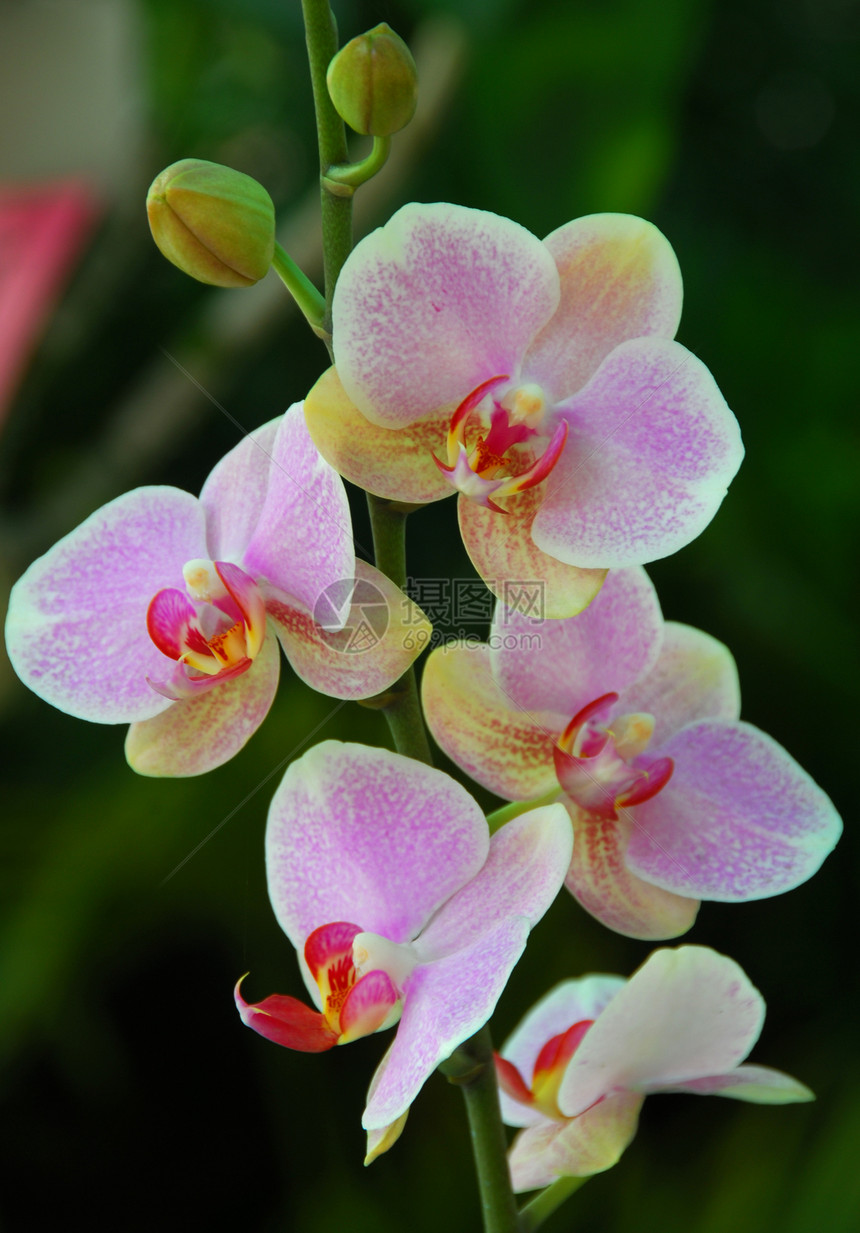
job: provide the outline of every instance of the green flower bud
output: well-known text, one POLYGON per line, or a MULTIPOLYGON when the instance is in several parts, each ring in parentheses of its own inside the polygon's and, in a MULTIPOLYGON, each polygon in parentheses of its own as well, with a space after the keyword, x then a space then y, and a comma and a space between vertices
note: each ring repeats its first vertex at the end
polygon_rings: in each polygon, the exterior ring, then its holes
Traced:
POLYGON ((332 59, 327 72, 327 83, 330 96, 337 112, 355 132, 378 137, 389 136, 406 126, 413 117, 417 103, 417 76, 414 60, 405 43, 387 24, 383 23, 373 29, 351 40, 332 59))
POLYGON ((155 178, 147 195, 147 210, 151 231, 156 244, 164 256, 183 271, 201 282, 222 287, 245 287, 253 285, 266 274, 272 262, 275 242, 275 215, 273 202, 264 188, 252 178, 228 167, 199 159, 186 159, 170 165, 155 178))

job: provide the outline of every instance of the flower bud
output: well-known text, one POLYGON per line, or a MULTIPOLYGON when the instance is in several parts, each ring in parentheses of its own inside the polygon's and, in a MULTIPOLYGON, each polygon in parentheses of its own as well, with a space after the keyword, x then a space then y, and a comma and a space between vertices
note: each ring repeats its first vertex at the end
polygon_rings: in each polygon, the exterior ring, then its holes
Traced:
POLYGON ((155 178, 147 196, 147 211, 152 235, 162 254, 183 271, 201 282, 222 287, 250 287, 265 275, 272 262, 275 240, 275 218, 273 202, 264 188, 252 178, 228 167, 199 159, 186 159, 170 165, 155 178))
POLYGON ((355 132, 378 137, 389 136, 406 126, 413 117, 417 103, 417 76, 414 61, 405 43, 385 22, 352 40, 333 57, 327 72, 327 83, 330 96, 337 112, 355 132))

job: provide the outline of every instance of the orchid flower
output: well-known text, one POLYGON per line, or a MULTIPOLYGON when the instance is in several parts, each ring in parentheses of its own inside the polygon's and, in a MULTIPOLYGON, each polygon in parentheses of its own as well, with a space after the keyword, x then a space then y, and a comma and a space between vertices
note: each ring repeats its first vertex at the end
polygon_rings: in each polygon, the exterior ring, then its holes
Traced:
POLYGON ((741 1065, 759 1037, 765 1014, 764 1000, 735 961, 702 946, 656 950, 627 982, 616 976, 593 975, 560 984, 534 1006, 504 1045, 497 1060, 503 1121, 523 1129, 510 1148, 509 1163, 515 1192, 540 1188, 563 1176, 585 1177, 613 1166, 635 1134, 639 1111, 646 1095, 659 1091, 719 1095, 756 1103, 780 1104, 814 1099, 808 1088, 782 1072, 756 1065, 741 1065))
POLYGON ((70 715, 102 723, 130 722, 125 752, 133 769, 148 775, 194 775, 218 766, 238 752, 264 719, 275 695, 279 672, 279 641, 299 676, 321 692, 347 699, 368 697, 385 689, 404 672, 430 634, 424 618, 382 574, 355 558, 348 504, 342 480, 317 452, 307 432, 299 403, 282 417, 254 431, 215 466, 198 499, 174 487, 141 487, 105 505, 35 562, 12 589, 6 631, 10 659, 20 678, 39 696, 70 715), (361 618, 362 587, 387 611, 387 627, 371 650, 348 654, 349 637, 361 618))
POLYGON ((444 773, 385 750, 328 741, 314 747, 289 767, 270 808, 266 839, 268 886, 276 917, 299 954, 303 975, 317 1010, 287 996, 274 995, 257 1004, 246 1003, 237 985, 236 1002, 244 1023, 274 1042, 303 1051, 323 1051, 399 1022, 396 1037, 374 1076, 363 1120, 372 1156, 392 1143, 415 1096, 435 1067, 487 1022, 532 928, 561 889, 573 842, 564 810, 557 805, 534 809, 491 839, 482 811, 466 790, 444 773))
POLYGON ((333 306, 334 369, 323 375, 304 403, 310 431, 322 453, 343 475, 376 494, 403 502, 429 502, 458 489, 461 531, 474 566, 498 596, 503 578, 526 578, 545 582, 548 617, 572 616, 593 599, 608 569, 667 557, 696 537, 712 519, 743 456, 738 426, 705 365, 673 339, 681 314, 682 280, 672 248, 655 226, 629 215, 603 214, 576 219, 541 241, 517 224, 491 213, 447 204, 409 204, 355 247, 339 278, 333 306))
POLYGON ((576 618, 538 623, 498 605, 487 645, 455 645, 435 649, 426 664, 423 682, 424 707, 431 732, 444 751, 476 780, 509 801, 561 800, 569 812, 577 839, 566 884, 583 907, 609 927, 630 936, 657 939, 680 935, 693 924, 700 900, 745 901, 782 893, 810 878, 836 843, 842 827, 832 802, 782 747, 759 729, 738 720, 740 705, 736 668, 727 647, 696 629, 663 620, 654 589, 642 568, 612 572, 593 604, 576 618))

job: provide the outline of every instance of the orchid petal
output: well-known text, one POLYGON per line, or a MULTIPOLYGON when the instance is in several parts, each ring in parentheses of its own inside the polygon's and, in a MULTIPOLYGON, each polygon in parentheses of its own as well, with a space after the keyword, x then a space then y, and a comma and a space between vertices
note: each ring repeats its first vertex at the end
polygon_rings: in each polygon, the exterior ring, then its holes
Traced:
MULTIPOLYGON (((546 1041, 563 1032, 575 1023, 596 1018, 626 983, 625 978, 608 975, 591 975, 575 980, 569 980, 558 985, 533 1006, 502 1047, 501 1055, 515 1067, 527 1082, 531 1081, 537 1058, 546 1041)), ((536 1125, 547 1120, 543 1114, 512 1099, 501 1090, 500 1095, 503 1120, 507 1125, 518 1126, 536 1125)))
POLYGON ((407 425, 394 429, 375 425, 355 407, 344 391, 336 370, 331 367, 317 382, 305 399, 304 412, 309 431, 322 456, 345 478, 367 491, 393 501, 422 504, 438 500, 451 495, 451 487, 447 479, 440 475, 433 456, 444 452, 451 406, 435 411, 407 425))
POLYGON ((218 561, 214 563, 216 572, 228 593, 240 612, 244 626, 243 636, 246 644, 247 657, 253 660, 259 652, 266 630, 266 613, 264 601, 259 588, 252 578, 238 566, 229 562, 218 561))
POLYGON ((606 575, 606 570, 582 569, 565 563, 539 549, 532 536, 532 527, 544 495, 542 488, 533 488, 503 500, 505 513, 498 513, 463 495, 458 501, 458 517, 464 545, 475 568, 491 592, 504 603, 511 604, 519 596, 539 593, 541 615, 552 619, 574 616, 585 608, 598 592, 606 575))
POLYGON ((467 948, 416 969, 407 983, 403 1012, 394 1042, 380 1064, 371 1083, 362 1125, 369 1130, 385 1126, 404 1114, 433 1070, 490 1018, 512 970, 524 950, 530 926, 523 917, 509 917, 483 932, 467 948))
POLYGON ((368 1130, 366 1138, 366 1154, 363 1162, 365 1166, 369 1165, 381 1155, 388 1151, 400 1137, 405 1127, 409 1112, 408 1108, 401 1116, 387 1126, 368 1130))
POLYGON ((624 809, 617 820, 593 817, 568 800, 567 805, 574 824, 574 850, 565 885, 585 910, 613 931, 636 938, 658 940, 680 936, 692 926, 699 908, 699 899, 683 896, 644 881, 629 869, 626 857, 630 836, 638 832, 640 806, 634 814, 624 809))
POLYGON ((584 568, 613 568, 642 563, 670 555, 694 539, 710 523, 744 455, 737 424, 705 365, 679 344, 652 337, 624 342, 612 351, 585 387, 560 408, 571 428, 565 451, 548 480, 547 494, 533 525, 533 538, 542 551, 584 568))
POLYGON ((806 1086, 785 1073, 766 1067, 754 1065, 743 1065, 725 1074, 694 1079, 674 1085, 670 1088, 660 1087, 660 1091, 684 1092, 693 1094, 723 1096, 758 1104, 779 1104, 811 1101, 815 1099, 814 1093, 806 1086))
POLYGON ((256 577, 265 579, 311 609, 321 591, 328 586, 354 574, 354 554, 349 506, 342 480, 334 470, 319 454, 307 430, 300 404, 294 404, 284 415, 272 444, 269 478, 264 504, 242 561, 243 568, 256 577))
POLYGON ((346 1043, 373 1033, 388 1025, 391 1008, 396 1005, 399 995, 389 975, 385 971, 376 970, 367 973, 357 981, 348 992, 340 1012, 341 1035, 339 1043, 346 1043))
POLYGON ((325 922, 351 920, 393 942, 410 941, 443 903, 481 869, 489 849, 487 824, 477 804, 460 785, 443 773, 386 750, 328 741, 315 746, 288 768, 270 808, 267 835, 268 887, 277 919, 298 950, 314 929, 325 922))
POLYGON ((729 1071, 746 1057, 759 1035, 764 1017, 764 1002, 737 963, 704 947, 687 946, 672 950, 656 950, 609 1003, 585 1037, 565 1072, 558 1094, 559 1107, 566 1116, 575 1117, 616 1088, 651 1092, 696 1078, 729 1071))
POLYGON ((701 719, 737 720, 740 712, 740 695, 737 670, 733 656, 725 645, 702 631, 673 622, 664 624, 664 637, 658 662, 625 693, 623 703, 625 712, 644 711, 654 716, 655 724, 651 747, 655 749, 670 736, 688 724, 701 719))
POLYGON ((436 742, 469 776, 498 795, 511 800, 536 799, 557 787, 553 759, 553 745, 567 718, 543 712, 532 715, 515 707, 495 683, 490 670, 489 647, 481 645, 445 645, 434 650, 426 661, 422 682, 422 700, 427 723, 436 742))
POLYGON ((585 1177, 607 1170, 616 1163, 636 1133, 639 1112, 644 1098, 637 1093, 623 1091, 614 1093, 576 1118, 563 1123, 546 1121, 523 1130, 514 1141, 509 1153, 509 1165, 513 1189, 517 1193, 545 1187, 557 1178, 566 1176, 585 1177))
POLYGON ((555 899, 570 861, 573 839, 570 823, 563 805, 553 804, 527 811, 507 823, 492 836, 488 856, 483 868, 445 903, 415 943, 415 949, 423 962, 433 962, 467 946, 510 916, 522 917, 533 927, 555 899))
POLYGON ((244 977, 235 985, 234 996, 235 1003, 243 1022, 268 1040, 294 1050, 305 1052, 318 1052, 330 1050, 338 1041, 337 1033, 332 1030, 325 1017, 291 996, 275 994, 256 1004, 248 1004, 242 996, 240 989, 244 977))
POLYGON ((164 588, 153 596, 147 609, 146 625, 150 638, 163 655, 178 661, 187 649, 187 639, 191 626, 195 627, 191 637, 202 643, 201 650, 206 649, 205 640, 196 628, 196 610, 184 591, 174 588, 164 588))
POLYGON ((243 748, 268 713, 276 692, 279 674, 279 650, 277 640, 270 635, 263 643, 259 654, 247 670, 231 679, 221 678, 215 687, 188 699, 174 702, 156 716, 132 723, 126 737, 125 751, 130 767, 142 775, 186 777, 201 774, 225 763, 243 748))
POLYGON ((182 568, 187 559, 206 556, 203 510, 194 496, 168 486, 135 489, 104 506, 32 564, 11 592, 6 628, 7 647, 14 670, 37 695, 70 715, 97 722, 114 723, 148 719, 164 710, 170 704, 147 684, 146 677, 162 675, 168 662, 147 633, 147 609, 155 593, 166 586, 182 583, 182 568))
POLYGON ((727 901, 742 901, 770 896, 794 888, 814 874, 837 841, 843 827, 831 800, 777 742, 750 724, 704 721, 688 726, 661 745, 660 753, 673 758, 676 772, 659 796, 636 807, 637 828, 631 835, 626 858, 632 871, 658 886, 698 898, 727 901))
POLYGON ((252 536, 264 505, 269 482, 273 445, 282 417, 278 417, 245 435, 241 442, 218 462, 203 485, 200 500, 205 510, 209 550, 205 556, 232 561, 241 561, 252 536))
POLYGON ((497 683, 512 703, 527 709, 544 709, 563 714, 569 719, 595 698, 609 692, 622 693, 657 661, 662 635, 662 620, 654 586, 642 568, 611 572, 599 593, 585 611, 571 619, 536 623, 527 615, 498 605, 491 630, 491 667, 497 683))
POLYGON ((642 219, 625 214, 597 214, 576 219, 552 232, 544 241, 556 262, 561 282, 561 301, 555 315, 531 345, 523 366, 531 379, 539 382, 557 402, 583 387, 614 347, 626 340, 651 335, 673 339, 680 320, 682 297, 681 273, 672 247, 656 227, 642 219))
POLYGON ((353 574, 328 592, 334 603, 317 602, 316 615, 330 616, 344 594, 345 624, 335 632, 325 629, 308 613, 271 587, 264 587, 267 611, 286 654, 297 674, 314 689, 334 697, 357 699, 372 697, 386 690, 402 675, 430 641, 432 628, 419 607, 399 590, 386 576, 365 562, 356 559, 353 574))
POLYGON ((407 204, 355 247, 339 278, 333 304, 333 331, 338 371, 348 396, 370 421, 395 428, 413 422, 450 403, 456 403, 488 377, 501 373, 514 373, 529 343, 551 316, 558 304, 559 288, 555 264, 547 248, 520 225, 491 213, 443 203, 427 205, 407 204))

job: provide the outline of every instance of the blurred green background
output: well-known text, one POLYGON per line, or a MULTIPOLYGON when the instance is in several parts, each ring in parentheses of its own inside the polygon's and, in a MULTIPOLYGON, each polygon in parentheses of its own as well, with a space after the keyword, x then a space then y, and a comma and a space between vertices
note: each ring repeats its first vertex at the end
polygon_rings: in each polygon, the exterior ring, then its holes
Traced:
MULTIPOLYGON (((547 1224, 547 1230, 838 1233, 860 1226, 856 912, 856 639, 854 632, 859 322, 856 228, 860 198, 858 0, 450 0, 336 5, 344 38, 385 19, 414 44, 423 70, 422 113, 367 197, 360 228, 374 226, 403 201, 445 199, 509 214, 541 236, 580 213, 618 209, 648 216, 677 249, 688 294, 679 338, 709 365, 740 421, 749 455, 715 522, 694 545, 652 569, 667 616, 701 626, 729 643, 739 662, 746 717, 778 738, 833 796, 848 825, 843 842, 813 882, 777 900, 739 906, 705 905, 688 939, 733 955, 764 993, 770 1013, 753 1059, 791 1072, 818 1092, 816 1104, 775 1109, 673 1095, 648 1100, 638 1137, 614 1171, 593 1180, 547 1224)), ((3 661, 0 671, 3 764, 0 1085, 3 1100, 0 1212, 2 1229, 46 1228, 73 1220, 95 1230, 299 1230, 303 1233, 478 1230, 479 1216, 460 1095, 436 1075, 426 1085, 394 1150, 363 1171, 363 1092, 384 1045, 375 1037, 315 1058, 276 1049, 241 1027, 230 998, 234 979, 250 967, 249 996, 303 992, 293 951, 275 924, 266 896, 261 848, 268 800, 288 759, 322 737, 387 742, 379 715, 313 694, 287 671, 272 716, 235 761, 199 781, 140 780, 123 763, 123 730, 76 722, 30 695, 3 661)), ((188 155, 232 163, 268 185, 300 257, 316 269, 315 152, 298 0, 22 0, 1 10, 0 180, 84 172, 104 202, 103 221, 31 364, 0 437, 0 545, 5 583, 98 505, 137 483, 174 483, 194 491, 237 437, 299 399, 327 362, 273 284, 226 295, 197 286, 164 262, 151 245, 142 208, 146 187, 163 165, 188 155), (178 360, 229 414, 214 407, 168 357, 178 360)), ((651 948, 607 933, 563 895, 534 935, 493 1022, 497 1042, 554 981, 593 970, 630 974, 651 948)), ((412 518, 409 567, 415 577, 469 577, 450 501, 412 518)), ((354 502, 358 543, 370 540, 360 497, 354 502)))

